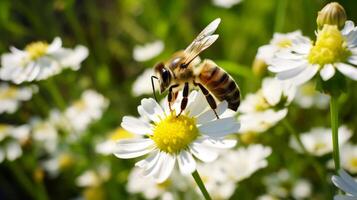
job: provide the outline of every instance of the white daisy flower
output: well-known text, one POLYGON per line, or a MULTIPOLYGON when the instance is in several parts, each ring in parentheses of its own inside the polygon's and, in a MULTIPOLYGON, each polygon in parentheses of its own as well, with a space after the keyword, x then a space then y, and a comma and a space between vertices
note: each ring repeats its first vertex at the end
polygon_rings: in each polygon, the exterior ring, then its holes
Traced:
POLYGON ((286 117, 288 110, 284 106, 288 105, 293 99, 295 95, 296 89, 293 85, 288 82, 277 80, 273 78, 264 78, 262 85, 262 89, 257 92, 253 94, 247 94, 246 98, 242 102, 238 110, 241 113, 238 118, 241 122, 242 126, 239 132, 244 133, 253 132, 258 133, 266 131, 268 129, 284 118, 286 117))
POLYGON ((319 72, 322 79, 326 81, 332 78, 336 74, 336 68, 339 72, 353 80, 357 80, 357 68, 355 67, 357 64, 357 30, 352 21, 346 21, 344 28, 340 31, 337 26, 325 24, 322 29, 317 32, 317 37, 316 42, 313 43, 308 39, 301 36, 293 39, 291 48, 285 51, 281 51, 276 53, 270 64, 269 70, 277 74, 277 77, 282 80, 290 80, 295 84, 300 85, 310 80, 319 72))
POLYGON ((319 92, 315 90, 316 86, 311 82, 307 82, 307 83, 300 86, 297 91, 296 95, 294 99, 294 102, 304 109, 309 109, 307 108, 315 107, 319 109, 324 109, 328 108, 330 100, 330 97, 327 95, 319 92))
POLYGON ((133 52, 133 56, 134 60, 141 62, 149 60, 155 57, 160 54, 163 50, 164 48, 164 44, 162 41, 158 40, 151 43, 146 44, 142 46, 137 45, 137 46, 134 47, 133 52))
POLYGON ((153 199, 172 200, 177 199, 175 192, 180 191, 187 191, 188 187, 188 180, 186 177, 180 176, 176 170, 174 170, 171 177, 162 183, 158 183, 151 177, 142 178, 143 169, 139 168, 133 168, 129 175, 127 184, 126 188, 128 192, 132 194, 141 193, 145 199, 153 199))
POLYGON ((226 8, 230 8, 235 5, 240 3, 243 0, 213 0, 213 4, 220 7, 226 8))
POLYGON ((312 184, 307 180, 302 178, 295 180, 291 175, 286 169, 283 169, 279 171, 268 176, 264 178, 263 182, 266 186, 268 191, 269 196, 273 199, 298 199, 296 200, 305 199, 311 199, 312 191, 312 184), (293 198, 288 198, 291 197, 293 198))
MULTIPOLYGON (((218 156, 218 150, 235 146, 236 140, 223 139, 225 136, 237 132, 240 126, 238 122, 232 117, 216 119, 214 112, 210 109, 203 94, 193 91, 188 98, 189 102, 184 112, 178 118, 175 114, 180 112, 180 105, 182 97, 178 98, 172 107, 174 111, 170 112, 167 101, 162 108, 154 99, 143 99, 140 106, 138 107, 138 111, 142 118, 150 119, 153 123, 150 123, 145 120, 132 117, 124 117, 121 126, 128 131, 140 135, 147 136, 147 138, 120 140, 117 144, 115 154, 117 157, 127 159, 141 156, 150 153, 149 157, 136 163, 137 166, 143 169, 146 176, 151 176, 158 182, 163 182, 169 177, 177 161, 181 174, 190 174, 196 170, 196 162, 193 156, 205 162, 209 162, 215 160, 218 156)), ((219 104, 217 108, 217 113, 221 116, 227 109, 227 102, 225 101, 219 104)))
POLYGON ((9 125, 5 124, 0 124, 0 163, 1 163, 6 159, 10 161, 14 161, 15 160, 21 156, 23 152, 21 146, 24 143, 28 140, 30 132, 30 129, 28 125, 16 126, 9 125))
POLYGON ((259 200, 279 200, 279 198, 273 196, 268 194, 265 194, 260 196, 256 199, 259 200))
POLYGON ((73 156, 73 153, 68 152, 58 149, 56 150, 58 151, 52 154, 51 154, 49 158, 45 160, 41 161, 41 165, 46 172, 48 172, 49 176, 52 178, 53 178, 57 177, 60 173, 62 171, 68 169, 74 165, 75 161, 75 156, 73 156))
POLYGON ((289 49, 292 45, 292 42, 294 38, 299 37, 303 37, 301 32, 302 31, 298 30, 293 32, 287 33, 274 33, 273 38, 271 39, 269 44, 265 45, 262 46, 258 48, 258 51, 255 59, 264 61, 266 63, 270 63, 276 53, 280 51, 285 49, 289 49))
POLYGON ((58 133, 56 128, 51 122, 46 120, 42 120, 38 118, 33 118, 30 123, 31 125, 32 132, 32 136, 35 142, 38 142, 48 153, 52 153, 56 151, 58 140, 58 133))
MULTIPOLYGON (((332 134, 332 133, 331 129, 327 128, 318 127, 310 130, 309 132, 303 133, 300 136, 302 142, 306 150, 311 154, 317 156, 322 156, 333 151, 332 134)), ((352 132, 347 127, 343 126, 341 126, 338 131, 339 131, 339 144, 340 146, 347 142, 350 137, 352 136, 352 132)), ((303 153, 294 137, 291 137, 290 142, 290 146, 299 152, 303 153)))
POLYGON ((57 36, 50 45, 45 42, 35 42, 26 46, 24 50, 20 50, 14 47, 10 47, 11 53, 6 53, 1 56, 0 79, 14 82, 15 84, 19 84, 23 82, 29 82, 42 80, 59 73, 65 68, 68 67, 74 70, 78 70, 80 68, 80 64, 88 55, 88 49, 85 47, 80 45, 73 49, 63 48, 61 39, 57 36))
POLYGON ((349 172, 355 174, 357 173, 357 145, 347 144, 346 144, 342 146, 340 155, 341 161, 341 166, 349 172))
POLYGON ((102 95, 93 90, 85 90, 82 94, 80 99, 76 101, 69 107, 65 110, 63 115, 67 121, 75 131, 80 133, 86 129, 90 123, 96 120, 100 119, 104 111, 109 105, 109 100, 102 95))
POLYGON ((229 199, 234 192, 236 188, 236 183, 245 179, 251 176, 252 174, 260 169, 265 168, 268 164, 266 159, 271 153, 271 147, 265 147, 262 145, 258 144, 256 145, 251 145, 246 148, 240 148, 237 150, 232 150, 224 151, 217 160, 212 163, 208 165, 199 164, 198 169, 206 187, 213 199, 229 199))
POLYGON ((37 86, 33 85, 33 86, 24 87, 20 87, 10 86, 9 84, 5 83, 0 83, 0 114, 3 113, 7 113, 11 114, 15 112, 18 108, 21 102, 24 101, 30 100, 33 94, 37 92, 38 90, 37 86))
POLYGON ((334 198, 334 200, 353 200, 357 199, 357 182, 348 174, 343 170, 342 169, 338 171, 339 175, 337 176, 333 176, 332 178, 332 182, 340 189, 346 193, 346 195, 336 195, 334 198))
POLYGON ((120 127, 109 133, 108 139, 97 144, 96 143, 95 150, 98 154, 106 155, 110 155, 114 153, 115 148, 117 141, 118 141, 122 139, 134 138, 137 137, 137 136, 127 131, 120 127))
POLYGON ((291 192, 293 197, 296 199, 304 199, 310 197, 312 193, 312 186, 310 182, 304 179, 300 179, 296 182, 295 182, 291 192))
POLYGON ((111 176, 109 167, 106 165, 101 165, 96 169, 95 170, 91 169, 87 170, 80 175, 76 180, 76 185, 80 187, 95 187, 100 185, 109 179, 110 177, 111 176))

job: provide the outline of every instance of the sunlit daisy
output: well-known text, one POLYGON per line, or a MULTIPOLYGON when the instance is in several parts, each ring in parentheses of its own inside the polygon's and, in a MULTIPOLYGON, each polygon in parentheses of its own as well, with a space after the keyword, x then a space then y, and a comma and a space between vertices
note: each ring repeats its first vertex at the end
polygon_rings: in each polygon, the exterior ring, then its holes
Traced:
POLYGON ((189 186, 187 178, 183 176, 179 176, 178 171, 174 170, 170 178, 165 181, 161 183, 158 183, 151 177, 142 178, 143 169, 139 168, 133 168, 128 177, 128 182, 126 187, 128 192, 133 194, 140 193, 147 199, 156 199, 158 198, 164 200, 172 200, 177 199, 175 192, 179 191, 183 191, 187 192, 189 186))
POLYGON ((288 50, 275 53, 275 58, 270 63, 269 70, 277 74, 277 77, 282 80, 290 80, 296 84, 302 84, 308 81, 316 75, 319 72, 322 79, 326 81, 332 78, 336 74, 336 68, 339 72, 353 80, 357 80, 357 53, 356 49, 357 45, 357 30, 352 21, 346 21, 344 28, 340 31, 337 26, 325 24, 322 29, 317 32, 317 39, 313 44, 309 39, 301 37, 294 38, 292 41, 292 47, 288 50))
POLYGON ((64 111, 64 116, 68 122, 75 131, 80 132, 84 131, 92 121, 100 119, 104 111, 109 105, 109 101, 104 96, 93 90, 85 90, 82 94, 80 99, 76 101, 69 107, 64 111))
POLYGON ((357 173, 357 145, 347 144, 346 144, 342 146, 340 155, 341 161, 341 166, 349 172, 355 174, 357 173))
POLYGON ((220 7, 226 8, 230 8, 235 5, 240 3, 243 0, 213 0, 213 4, 220 7))
POLYGON ((164 44, 163 42, 158 40, 154 42, 145 44, 146 45, 140 46, 138 45, 134 47, 133 53, 133 57, 136 61, 140 61, 140 62, 149 60, 160 54, 164 48, 164 44))
POLYGON ((38 118, 32 118, 31 123, 30 121, 32 136, 35 142, 36 142, 48 152, 53 152, 56 150, 58 141, 58 132, 56 128, 50 121, 42 120, 38 118))
POLYGON ((39 81, 60 73, 63 69, 68 67, 74 70, 78 70, 80 68, 80 64, 88 55, 88 49, 85 47, 80 45, 73 49, 63 48, 61 38, 56 37, 51 44, 41 41, 31 43, 26 46, 24 50, 21 50, 14 47, 10 47, 11 53, 6 53, 1 56, 0 78, 3 80, 8 80, 18 84, 24 82, 39 81))
MULTIPOLYGON (((331 139, 332 137, 332 133, 331 129, 319 127, 310 130, 309 132, 303 133, 300 136, 302 142, 306 150, 313 155, 318 156, 322 156, 333 151, 333 144, 331 139)), ((340 146, 346 142, 352 136, 352 132, 347 127, 343 126, 342 125, 339 129, 339 142, 340 146)), ((295 149, 299 152, 302 152, 296 140, 292 137, 291 136, 290 145, 291 147, 295 149)))
MULTIPOLYGON (((266 199, 295 199, 299 200, 311 198, 312 192, 312 184, 307 180, 302 178, 296 179, 295 180, 288 171, 284 169, 281 170, 275 173, 273 173, 268 176, 264 178, 263 183, 266 185, 268 194, 266 199)), ((263 199, 265 198, 260 197, 263 199)))
POLYGON ((287 115, 287 109, 285 108, 293 99, 295 95, 296 89, 292 84, 272 78, 264 78, 262 85, 262 89, 253 94, 247 94, 245 99, 243 100, 239 109, 240 114, 238 118, 241 122, 242 126, 239 132, 242 133, 254 132, 257 133, 263 132, 273 126, 287 115))
POLYGON ((339 188, 347 194, 345 195, 336 195, 334 198, 334 200, 353 200, 357 199, 357 183, 355 179, 353 178, 343 170, 339 170, 338 175, 339 176, 333 176, 332 178, 332 182, 339 188))
MULTIPOLYGON (((205 162, 209 162, 215 160, 218 156, 218 150, 235 146, 236 140, 223 139, 225 136, 237 132, 240 126, 234 117, 216 119, 214 112, 209 107, 203 94, 193 91, 188 98, 189 101, 186 109, 179 117, 177 114, 180 110, 181 97, 172 105, 173 110, 171 113, 167 103, 162 108, 154 99, 143 99, 140 106, 138 107, 138 111, 142 118, 150 119, 151 123, 145 120, 127 116, 123 118, 121 126, 128 131, 140 135, 146 136, 148 138, 120 140, 117 144, 115 154, 117 157, 126 159, 138 157, 150 153, 149 157, 136 163, 137 166, 143 169, 146 176, 152 176, 158 182, 163 182, 169 177, 177 161, 180 170, 182 174, 192 174, 196 169, 196 162, 193 156, 205 162)), ((217 113, 221 116, 227 109, 227 102, 224 101, 217 106, 217 113)))
POLYGON ((9 125, 5 124, 0 124, 0 163, 4 161, 6 159, 10 161, 13 161, 20 157, 23 153, 21 145, 25 143, 28 140, 30 132, 30 128, 28 125, 16 126, 9 125))
POLYGON ((24 101, 31 99, 32 95, 37 92, 38 89, 36 85, 25 87, 18 87, 12 86, 6 83, 0 83, 0 114, 5 112, 10 114, 15 112, 18 108, 21 102, 24 101))
POLYGON ((251 145, 246 148, 240 148, 236 150, 228 150, 223 152, 217 160, 213 162, 208 165, 200 164, 198 165, 198 169, 203 179, 205 185, 213 198, 214 199, 228 199, 234 192, 236 187, 236 183, 245 179, 251 176, 252 174, 260 169, 265 168, 268 164, 266 159, 271 153, 271 148, 258 144, 254 145, 251 145))
POLYGON ((281 50, 287 49, 291 47, 293 39, 299 37, 303 37, 300 30, 298 30, 293 32, 287 33, 274 33, 273 37, 270 41, 269 44, 259 47, 257 54, 255 59, 264 61, 266 63, 270 63, 270 62, 274 56, 274 54, 281 50))
POLYGON ((301 107, 305 109, 313 107, 315 107, 319 109, 325 109, 329 106, 330 98, 328 95, 316 91, 316 85, 311 82, 307 82, 309 83, 304 84, 299 87, 298 88, 294 101, 296 103, 301 107))
POLYGON ((135 135, 127 131, 120 127, 109 133, 107 140, 104 141, 97 144, 95 148, 95 151, 100 154, 106 155, 110 155, 114 153, 116 142, 122 139, 125 139, 137 137, 137 135, 135 135))

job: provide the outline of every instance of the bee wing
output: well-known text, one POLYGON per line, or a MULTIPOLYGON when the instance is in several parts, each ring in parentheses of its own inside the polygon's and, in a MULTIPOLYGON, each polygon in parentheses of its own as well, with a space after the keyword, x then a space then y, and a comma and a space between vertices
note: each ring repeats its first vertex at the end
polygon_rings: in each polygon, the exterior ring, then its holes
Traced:
POLYGON ((193 59, 199 54, 206 49, 211 45, 217 40, 218 36, 217 34, 212 35, 215 31, 220 23, 221 20, 222 19, 218 18, 213 21, 204 29, 200 32, 200 33, 189 46, 185 49, 185 53, 188 55, 184 63, 190 62, 193 59))

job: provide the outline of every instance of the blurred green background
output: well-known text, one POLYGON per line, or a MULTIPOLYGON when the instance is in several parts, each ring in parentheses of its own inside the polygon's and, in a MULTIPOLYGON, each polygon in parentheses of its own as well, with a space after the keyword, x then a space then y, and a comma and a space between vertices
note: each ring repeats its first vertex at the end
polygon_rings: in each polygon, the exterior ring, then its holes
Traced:
MULTIPOLYGON (((72 47, 79 43, 88 47, 90 54, 78 72, 67 70, 50 80, 40 81, 40 86, 51 80, 57 84, 64 98, 68 103, 78 98, 84 89, 93 88, 101 93, 110 100, 110 106, 100 121, 92 125, 88 133, 82 140, 77 153, 81 153, 85 158, 79 160, 77 166, 55 179, 45 179, 46 188, 51 199, 67 199, 75 197, 82 190, 74 185, 74 179, 87 165, 91 166, 103 161, 112 163, 114 169, 119 175, 104 186, 108 199, 126 199, 128 195, 125 189, 126 175, 135 161, 123 161, 113 157, 105 158, 93 154, 92 139, 119 126, 123 115, 136 115, 136 108, 141 98, 131 96, 131 84, 145 69, 153 66, 156 62, 167 59, 173 52, 185 48, 202 29, 215 18, 220 17, 222 21, 217 31, 220 36, 213 46, 201 54, 201 58, 209 58, 225 65, 220 66, 230 72, 240 86, 244 99, 244 94, 256 91, 260 86, 260 79, 254 76, 251 70, 251 65, 259 46, 269 43, 274 32, 288 32, 300 29, 304 35, 314 38, 315 23, 317 11, 330 1, 314 0, 245 0, 229 9, 215 6, 211 1, 198 0, 194 1, 140 0, 29 0, 0 0, 0 53, 6 53, 11 45, 21 49, 31 41, 42 40, 50 42, 57 36, 62 37, 65 47, 72 47), (164 41, 165 49, 158 57, 146 62, 135 62, 132 55, 134 46, 158 40, 164 41)), ((260 142, 273 147, 273 155, 269 159, 269 167, 258 172, 254 176, 240 183, 233 199, 252 199, 265 192, 260 178, 283 167, 289 168, 297 176, 306 176, 315 184, 316 199, 332 199, 332 186, 322 187, 316 175, 303 160, 303 155, 297 155, 294 151, 283 145, 287 139, 284 128, 278 126, 262 137, 260 142)), ((311 127, 318 125, 329 126, 328 110, 302 110, 292 107, 288 116, 298 132, 305 131, 311 127)), ((30 198, 24 193, 18 193, 23 190, 13 179, 5 166, 0 166, 0 199, 25 199, 30 198)), ((349 94, 344 96, 342 102, 341 120, 346 122, 355 128, 357 123, 356 105, 345 103, 357 100, 356 85, 351 84, 349 94)), ((32 104, 24 104, 17 115, 4 115, 0 116, 2 122, 15 123, 26 123, 30 115, 34 114, 46 117, 48 109, 40 110, 32 104)), ((357 23, 357 1, 351 0, 339 1, 346 10, 349 19, 357 23)), ((48 99, 48 107, 59 107, 45 89, 39 93, 48 99)), ((31 166, 24 166, 30 172, 31 166)), ((331 157, 323 157, 324 162, 331 157)), ((141 199, 138 195, 131 199, 141 199)))

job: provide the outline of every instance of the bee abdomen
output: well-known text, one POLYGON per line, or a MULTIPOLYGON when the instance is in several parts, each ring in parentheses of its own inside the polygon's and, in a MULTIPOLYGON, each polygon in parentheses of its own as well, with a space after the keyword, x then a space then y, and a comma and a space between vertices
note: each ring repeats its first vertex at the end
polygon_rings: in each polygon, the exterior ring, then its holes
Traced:
POLYGON ((220 101, 226 100, 228 103, 228 107, 236 112, 240 104, 240 91, 238 86, 230 75, 211 61, 203 62, 201 71, 198 77, 201 83, 220 101))

